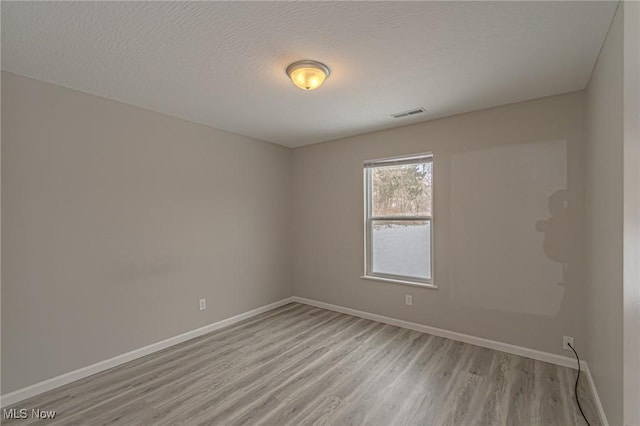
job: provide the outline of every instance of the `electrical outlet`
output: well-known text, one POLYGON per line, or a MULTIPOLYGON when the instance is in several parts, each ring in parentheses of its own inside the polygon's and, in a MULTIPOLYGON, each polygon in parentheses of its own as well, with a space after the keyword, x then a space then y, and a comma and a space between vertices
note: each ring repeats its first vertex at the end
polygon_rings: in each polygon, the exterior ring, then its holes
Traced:
POLYGON ((570 345, 575 348, 574 337, 568 336, 563 336, 563 349, 571 351, 571 349, 568 344, 572 344, 570 345))
POLYGON ((412 295, 407 295, 409 294, 405 295, 405 305, 410 306, 412 306, 412 295))
POLYGON ((200 299, 199 302, 199 308, 201 311, 206 309, 206 299, 200 299))

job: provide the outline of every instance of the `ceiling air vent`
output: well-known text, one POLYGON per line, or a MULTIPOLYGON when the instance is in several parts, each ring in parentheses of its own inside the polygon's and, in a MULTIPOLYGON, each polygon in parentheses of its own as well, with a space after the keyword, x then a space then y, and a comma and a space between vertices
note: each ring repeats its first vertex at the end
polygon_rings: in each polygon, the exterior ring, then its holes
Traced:
POLYGON ((394 114, 390 115, 394 118, 401 118, 415 115, 420 114, 426 112, 424 108, 419 108, 411 110, 394 114))

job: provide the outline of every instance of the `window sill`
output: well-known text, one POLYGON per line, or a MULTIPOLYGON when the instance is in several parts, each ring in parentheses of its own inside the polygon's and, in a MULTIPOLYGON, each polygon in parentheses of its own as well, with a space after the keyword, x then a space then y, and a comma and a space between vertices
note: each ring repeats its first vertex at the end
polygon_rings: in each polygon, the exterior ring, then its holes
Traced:
POLYGON ((426 288, 435 289, 439 288, 434 284, 416 282, 397 279, 379 277, 375 276, 364 275, 360 277, 362 279, 376 281, 387 282, 392 283, 412 286, 426 288))

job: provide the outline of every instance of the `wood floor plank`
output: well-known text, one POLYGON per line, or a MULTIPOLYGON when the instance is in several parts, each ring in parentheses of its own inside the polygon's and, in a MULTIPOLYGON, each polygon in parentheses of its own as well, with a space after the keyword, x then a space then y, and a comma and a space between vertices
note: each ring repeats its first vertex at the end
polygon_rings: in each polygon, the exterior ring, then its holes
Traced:
MULTIPOLYGON (((575 370, 313 307, 293 303, 256 316, 234 325, 188 341, 26 400, 9 408, 56 410, 56 418, 45 422, 50 425, 357 425, 434 425, 438 426, 477 425, 585 425, 575 403, 574 386, 577 374, 575 370)), ((600 425, 594 401, 585 378, 581 376, 578 390, 585 412, 594 426, 600 425)), ((42 422, 32 418, 21 420, 4 418, 2 425, 27 425, 42 422)))
MULTIPOLYGON (((175 384, 176 378, 182 377, 188 380, 194 379, 193 375, 186 374, 192 371, 201 374, 206 374, 208 369, 217 367, 227 359, 227 355, 237 360, 240 351, 229 350, 228 346, 224 344, 218 344, 212 345, 210 341, 217 341, 212 335, 207 338, 201 339, 201 344, 176 347, 173 351, 161 354, 155 359, 140 363, 136 363, 136 368, 124 369, 117 369, 111 378, 111 374, 99 375, 101 379, 111 379, 108 381, 103 380, 97 385, 96 392, 88 398, 84 398, 82 403, 72 403, 72 407, 66 411, 70 415, 83 415, 89 410, 99 409, 102 404, 117 404, 119 400, 131 404, 141 394, 147 394, 146 389, 164 390, 167 383, 175 384)), ((282 332, 276 336, 281 334, 289 339, 298 337, 298 330, 308 334, 313 328, 313 322, 329 320, 339 316, 322 310, 311 310, 309 319, 305 320, 298 317, 296 324, 285 327, 289 332, 282 332)), ((267 349, 276 341, 268 339, 264 341, 254 340, 254 346, 257 350, 253 353, 258 357, 270 353, 267 349)))

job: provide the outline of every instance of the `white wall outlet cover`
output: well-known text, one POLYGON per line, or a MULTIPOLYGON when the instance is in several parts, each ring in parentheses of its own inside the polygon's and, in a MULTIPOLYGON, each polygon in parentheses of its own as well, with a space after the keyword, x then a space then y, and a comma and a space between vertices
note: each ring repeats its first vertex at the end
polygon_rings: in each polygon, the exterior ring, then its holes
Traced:
POLYGON ((206 309, 206 299, 200 299, 199 302, 199 309, 202 310, 206 309))
POLYGON ((409 306, 413 305, 412 304, 412 295, 405 295, 405 304, 409 306))
POLYGON ((574 338, 569 336, 563 336, 563 349, 567 350, 571 350, 571 347, 570 349, 569 344, 573 347, 575 348, 574 338))

